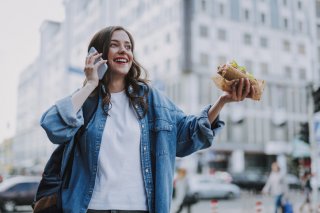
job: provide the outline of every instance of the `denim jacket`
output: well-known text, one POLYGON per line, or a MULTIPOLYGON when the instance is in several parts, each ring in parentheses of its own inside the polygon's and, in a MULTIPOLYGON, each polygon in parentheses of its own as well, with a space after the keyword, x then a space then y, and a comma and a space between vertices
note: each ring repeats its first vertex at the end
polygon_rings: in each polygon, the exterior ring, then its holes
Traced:
MULTIPOLYGON (((175 158, 187 156, 198 150, 206 148, 212 145, 213 139, 218 132, 225 123, 217 119, 210 125, 208 118, 208 111, 210 106, 205 107, 203 111, 198 116, 190 115, 186 115, 165 96, 160 92, 155 89, 150 87, 148 95, 148 114, 139 120, 141 133, 140 151, 144 185, 147 197, 147 204, 150 213, 169 213, 171 202, 173 186, 173 176, 175 168, 175 158)), ((65 213, 86 213, 88 206, 93 192, 97 170, 99 149, 100 149, 101 139, 107 118, 102 108, 102 100, 99 96, 99 105, 93 117, 87 126, 85 131, 81 138, 75 151, 71 177, 68 189, 63 189, 62 194, 62 204, 65 213)), ((77 112, 73 112, 73 106, 71 100, 71 95, 58 101, 44 113, 41 119, 41 125, 45 130, 51 142, 55 144, 68 143, 69 145, 74 142, 73 137, 83 123, 83 118, 82 109, 77 112)), ((66 165, 66 157, 64 157, 62 164, 61 172, 63 172, 66 165)), ((69 155, 70 149, 65 150, 65 156, 69 155)), ((141 85, 141 91, 147 88, 141 85)), ((140 107, 135 106, 139 113, 140 107)))

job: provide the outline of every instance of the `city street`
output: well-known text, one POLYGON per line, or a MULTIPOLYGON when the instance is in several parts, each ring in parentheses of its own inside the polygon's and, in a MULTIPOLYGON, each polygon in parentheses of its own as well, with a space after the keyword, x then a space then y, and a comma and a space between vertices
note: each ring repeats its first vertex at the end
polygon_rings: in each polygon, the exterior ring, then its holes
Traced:
MULTIPOLYGON (((272 197, 268 196, 264 196, 257 194, 250 193, 246 191, 241 191, 241 197, 236 199, 230 200, 218 200, 216 206, 212 206, 210 200, 201 202, 194 205, 191 210, 192 213, 253 213, 257 212, 258 208, 260 208, 262 213, 270 213, 274 212, 273 207, 274 202, 272 197), (261 202, 261 205, 256 205, 257 203, 261 202)), ((300 191, 290 191, 290 201, 293 205, 294 209, 294 212, 299 212, 299 208, 301 204, 304 199, 304 194, 300 191)), ((187 213, 187 208, 181 212, 183 213, 187 213)), ((173 203, 173 209, 177 204, 173 203)), ((173 211, 170 213, 174 213, 173 211)))
MULTIPOLYGON (((210 200, 201 201, 193 206, 191 210, 192 213, 226 213, 224 212, 231 213, 253 213, 258 212, 257 209, 260 208, 262 213, 273 213, 273 204, 274 202, 272 197, 268 196, 263 196, 258 194, 250 193, 246 191, 241 191, 241 197, 236 199, 230 200, 217 200, 216 206, 212 206, 210 200), (257 206, 257 202, 261 202, 261 206, 257 206)), ((294 207, 294 212, 299 212, 299 208, 304 198, 304 196, 301 191, 295 191, 291 190, 289 195, 290 201, 294 207)), ((30 213, 32 212, 30 207, 26 206, 26 207, 19 207, 20 212, 30 213)), ((173 199, 172 210, 173 208, 174 210, 177 204, 173 199)), ((187 209, 183 209, 182 213, 187 213, 187 209)), ((171 213, 174 213, 173 210, 171 213)))

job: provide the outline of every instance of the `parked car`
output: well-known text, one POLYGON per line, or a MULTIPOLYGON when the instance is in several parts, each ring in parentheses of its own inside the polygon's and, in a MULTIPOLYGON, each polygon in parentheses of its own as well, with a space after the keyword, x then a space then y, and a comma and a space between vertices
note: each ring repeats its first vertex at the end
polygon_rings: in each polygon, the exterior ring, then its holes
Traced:
POLYGON ((302 185, 302 184, 299 178, 293 174, 287 174, 286 176, 286 180, 290 189, 301 189, 302 185))
POLYGON ((237 185, 241 188, 243 189, 252 190, 257 192, 261 191, 266 182, 268 177, 267 174, 266 174, 262 172, 253 170, 248 170, 250 171, 246 171, 239 173, 232 173, 232 183, 236 184, 237 185))
POLYGON ((240 189, 237 185, 230 183, 227 182, 219 178, 215 177, 211 175, 194 175, 196 176, 189 177, 188 181, 189 187, 189 195, 191 195, 195 196, 200 199, 226 198, 227 199, 235 198, 240 196, 240 189))
POLYGON ((10 178, 4 180, 0 185, 0 209, 4 212, 16 211, 16 206, 29 205, 31 205, 33 201, 35 195, 39 184, 41 179, 41 177, 28 176, 18 176, 10 178))

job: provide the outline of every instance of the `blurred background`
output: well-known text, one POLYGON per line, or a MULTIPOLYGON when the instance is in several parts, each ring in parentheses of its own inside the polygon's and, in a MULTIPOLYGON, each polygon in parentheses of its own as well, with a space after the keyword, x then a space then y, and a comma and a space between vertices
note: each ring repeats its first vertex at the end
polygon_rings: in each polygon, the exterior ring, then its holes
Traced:
MULTIPOLYGON (((18 1, 1 0, 0 21, 2 31, 0 53, 1 57, 2 75, 0 82, 1 107, 0 128, 0 175, 3 179, 18 175, 41 175, 44 166, 54 148, 39 125, 39 120, 43 112, 58 100, 81 86, 84 79, 83 68, 89 42, 94 33, 105 26, 114 25, 122 25, 132 33, 135 40, 135 54, 138 60, 147 70, 153 85, 164 92, 181 108, 187 113, 197 114, 204 105, 214 103, 222 92, 215 87, 211 79, 219 65, 235 59, 257 78, 267 81, 261 101, 246 100, 242 103, 230 104, 224 108, 220 115, 227 125, 216 139, 212 147, 182 159, 177 159, 177 168, 185 168, 190 175, 209 174, 218 176, 239 186, 248 197, 255 201, 251 192, 259 192, 265 183, 272 162, 277 161, 292 183, 293 193, 293 200, 301 200, 300 179, 304 171, 312 171, 314 187, 318 188, 320 166, 319 162, 320 124, 320 1, 316 0, 91 0, 37 0, 18 1)), ((211 204, 204 202, 194 212, 210 212, 211 204)), ((318 190, 313 191, 313 201, 318 200, 318 190)))

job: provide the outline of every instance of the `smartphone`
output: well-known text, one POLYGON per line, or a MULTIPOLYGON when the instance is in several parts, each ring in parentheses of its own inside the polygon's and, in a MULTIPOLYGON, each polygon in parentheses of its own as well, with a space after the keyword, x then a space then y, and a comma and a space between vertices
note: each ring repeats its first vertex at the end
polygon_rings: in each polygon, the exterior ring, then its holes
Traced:
MULTIPOLYGON (((98 68, 98 76, 100 80, 102 79, 106 72, 108 68, 107 64, 105 63, 101 64, 98 68)), ((89 56, 89 54, 97 52, 97 50, 93 47, 91 47, 88 54, 89 56)), ((96 59, 95 64, 101 60, 102 60, 102 57, 98 57, 100 58, 96 59)))

